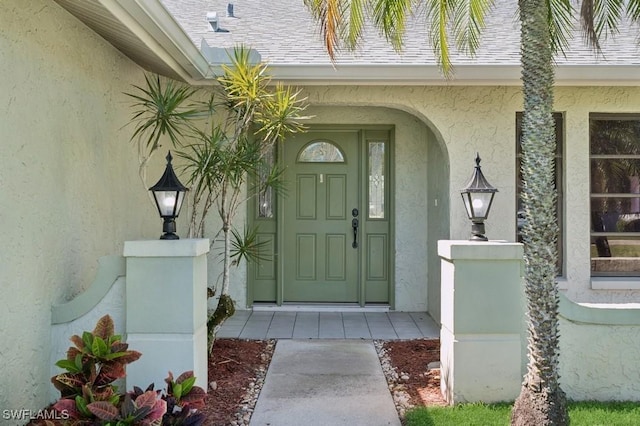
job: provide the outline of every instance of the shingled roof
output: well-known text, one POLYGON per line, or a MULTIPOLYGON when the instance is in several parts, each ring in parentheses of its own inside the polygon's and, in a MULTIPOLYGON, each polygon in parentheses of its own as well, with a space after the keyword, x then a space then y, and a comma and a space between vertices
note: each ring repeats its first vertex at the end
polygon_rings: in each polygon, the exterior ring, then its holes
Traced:
MULTIPOLYGON (((356 52, 343 51, 338 54, 335 64, 331 63, 321 38, 318 26, 312 19, 302 0, 151 0, 124 2, 106 2, 102 0, 54 0, 144 68, 195 84, 207 84, 220 73, 219 64, 228 61, 227 50, 241 44, 253 48, 270 66, 270 72, 274 79, 293 84, 447 84, 520 85, 519 28, 517 13, 517 0, 496 0, 483 33, 479 50, 474 57, 451 48, 451 58, 455 73, 449 81, 443 78, 431 47, 423 11, 417 11, 408 24, 403 50, 398 53, 371 27, 356 52), (214 31, 207 17, 215 14, 219 31, 214 31), (229 3, 233 5, 233 16, 228 16, 229 3)), ((640 49, 637 44, 640 30, 637 25, 623 25, 615 38, 602 41, 602 54, 597 54, 585 44, 578 29, 565 55, 557 54, 556 85, 640 85, 640 49)))
MULTIPOLYGON (((228 47, 243 43, 257 50, 265 60, 274 65, 330 64, 329 59, 321 39, 318 26, 312 19, 302 0, 235 0, 231 2, 223 0, 160 0, 198 47, 204 39, 209 46, 228 47), (205 17, 212 12, 217 14, 219 27, 228 32, 214 32, 205 17), (234 17, 227 16, 227 8, 232 3, 234 17)), ((436 63, 429 40, 423 12, 418 11, 412 18, 407 27, 404 49, 396 53, 378 33, 370 31, 359 49, 354 52, 341 52, 336 59, 338 67, 342 64, 431 65, 436 63)), ((480 48, 474 57, 452 49, 452 61, 454 65, 468 64, 481 65, 519 65, 519 25, 515 0, 496 0, 495 5, 488 18, 486 28, 483 33, 480 48)), ((605 40, 603 44, 603 54, 598 55, 584 43, 581 33, 577 32, 565 57, 558 55, 557 63, 561 65, 592 65, 596 64, 619 65, 640 65, 640 58, 637 37, 640 32, 639 27, 626 25, 613 40, 605 40)))

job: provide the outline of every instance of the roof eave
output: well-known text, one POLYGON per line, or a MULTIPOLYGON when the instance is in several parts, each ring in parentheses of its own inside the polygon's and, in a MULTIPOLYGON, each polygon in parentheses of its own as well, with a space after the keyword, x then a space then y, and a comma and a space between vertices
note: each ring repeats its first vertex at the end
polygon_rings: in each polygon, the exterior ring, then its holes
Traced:
POLYGON ((212 78, 210 65, 185 32, 159 1, 141 0, 99 0, 103 7, 126 26, 185 81, 191 84, 202 84, 202 80, 212 78))
MULTIPOLYGON (((437 65, 385 65, 371 64, 325 65, 294 65, 272 64, 269 71, 275 80, 294 85, 440 85, 448 85, 521 86, 521 67, 517 65, 455 65, 451 78, 445 78, 437 65)), ((640 86, 640 78, 637 65, 559 65, 556 69, 555 86, 640 86)))

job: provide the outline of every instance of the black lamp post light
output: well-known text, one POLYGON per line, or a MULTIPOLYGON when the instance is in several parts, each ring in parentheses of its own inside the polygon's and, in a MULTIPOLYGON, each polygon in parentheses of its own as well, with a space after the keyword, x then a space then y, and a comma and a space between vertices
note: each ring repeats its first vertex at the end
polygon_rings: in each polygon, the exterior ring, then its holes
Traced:
POLYGON ((179 235, 175 234, 176 230, 175 218, 178 217, 187 189, 178 179, 173 170, 171 162, 172 158, 170 151, 166 157, 167 163, 164 173, 157 183, 149 189, 153 194, 154 198, 160 217, 164 219, 163 228, 164 234, 159 238, 165 240, 174 240, 179 239, 179 235))
POLYGON ((488 183, 481 170, 480 163, 481 160, 477 152, 475 161, 476 165, 472 176, 466 187, 460 191, 468 217, 472 222, 471 241, 488 241, 485 232, 484 220, 487 219, 494 195, 498 190, 488 183))

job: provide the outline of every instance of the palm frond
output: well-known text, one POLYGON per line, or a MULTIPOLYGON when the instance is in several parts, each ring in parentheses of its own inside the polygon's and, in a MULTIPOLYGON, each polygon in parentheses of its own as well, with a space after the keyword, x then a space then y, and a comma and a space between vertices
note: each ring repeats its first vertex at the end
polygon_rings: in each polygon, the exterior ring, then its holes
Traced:
POLYGON ((343 13, 344 9, 341 0, 304 0, 305 4, 320 27, 320 32, 324 41, 325 47, 330 58, 333 62, 339 49, 340 41, 343 25, 343 13))
POLYGON ((640 23, 640 0, 628 0, 627 9, 626 11, 628 16, 636 23, 640 23))
MULTIPOLYGON (((625 0, 583 0, 580 13, 582 28, 588 42, 598 53, 601 49, 600 44, 601 39, 618 33, 618 25, 625 9, 625 0)), ((633 17, 633 9, 639 7, 637 0, 634 0, 629 3, 627 10, 633 17)))
POLYGON ((475 53, 480 43, 480 35, 485 26, 485 17, 493 7, 495 0, 466 0, 464 1, 459 1, 453 12, 453 30, 458 48, 471 54, 475 53))
POLYGON ((430 0, 426 2, 426 18, 429 29, 430 42, 432 46, 434 53, 441 63, 442 71, 446 78, 452 75, 452 65, 450 57, 448 31, 448 26, 451 21, 455 5, 455 1, 439 0, 430 0))
POLYGON ((565 53, 569 46, 569 38, 573 29, 573 18, 575 11, 570 0, 548 0, 548 25, 550 33, 551 48, 554 53, 565 53))
POLYGON ((376 26, 382 33, 388 42, 390 42, 396 51, 400 51, 403 46, 403 41, 406 28, 407 17, 411 10, 411 0, 376 0, 373 6, 373 19, 376 26))
POLYGON ((350 50, 354 50, 358 47, 359 43, 362 38, 365 21, 365 12, 366 0, 351 0, 349 5, 348 14, 349 18, 346 30, 346 34, 344 37, 347 46, 350 50))

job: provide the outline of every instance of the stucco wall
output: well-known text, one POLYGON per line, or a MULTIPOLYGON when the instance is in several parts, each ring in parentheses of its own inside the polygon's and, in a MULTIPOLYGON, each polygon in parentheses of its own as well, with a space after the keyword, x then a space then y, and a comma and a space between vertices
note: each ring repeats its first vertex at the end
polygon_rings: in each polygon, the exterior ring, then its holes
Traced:
POLYGON ((580 324, 561 318, 560 323, 560 363, 561 385, 569 397, 576 400, 640 400, 640 368, 637 361, 640 357, 640 348, 638 344, 640 337, 640 327, 629 325, 614 325, 580 324))
MULTIPOLYGON (((515 114, 523 109, 520 87, 407 87, 401 86, 377 87, 335 86, 331 87, 306 87, 309 100, 313 105, 350 106, 380 106, 405 111, 427 125, 445 151, 442 157, 448 161, 450 239, 465 239, 469 237, 470 226, 458 192, 467 182, 473 170, 475 151, 480 153, 483 171, 489 182, 499 189, 486 225, 489 239, 515 241, 515 114)), ((563 225, 565 244, 566 274, 561 280, 561 286, 572 300, 608 302, 640 301, 640 292, 629 290, 591 290, 589 255, 589 112, 640 112, 640 87, 557 87, 555 110, 565 114, 565 221, 563 225)), ((403 261, 419 268, 425 261, 422 251, 411 251, 403 261)), ((398 177, 402 174, 404 157, 396 156, 396 166, 398 177)), ((408 156, 414 158, 425 154, 416 150, 408 156)), ((397 244, 402 244, 404 236, 397 233, 397 244)), ((419 182, 412 181, 411 189, 419 188, 419 182)))
POLYGON ((46 0, 3 0, 0 5, 0 91, 2 98, 0 109, 0 183, 3 250, 0 259, 0 286, 2 293, 0 315, 0 357, 2 364, 0 379, 0 409, 40 409, 49 402, 50 370, 49 366, 51 306, 69 300, 93 281, 99 256, 121 254, 124 240, 157 238, 162 228, 154 210, 138 177, 136 151, 128 140, 131 131, 121 129, 130 116, 123 93, 142 81, 142 70, 101 38, 53 2, 46 0))

